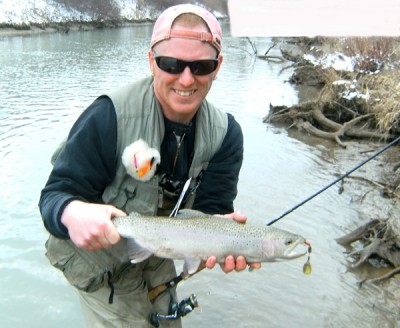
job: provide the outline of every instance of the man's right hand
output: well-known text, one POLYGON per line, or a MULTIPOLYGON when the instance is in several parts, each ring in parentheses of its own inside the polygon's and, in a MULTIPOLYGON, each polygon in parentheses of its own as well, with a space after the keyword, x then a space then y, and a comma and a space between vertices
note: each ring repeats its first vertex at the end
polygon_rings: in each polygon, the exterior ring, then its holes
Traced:
POLYGON ((116 216, 126 216, 126 213, 112 205, 108 205, 87 203, 78 200, 74 200, 65 207, 61 217, 61 221, 67 228, 71 239, 77 247, 83 248, 89 250, 94 250, 106 248, 110 248, 120 240, 120 236, 112 222, 111 219, 116 216))

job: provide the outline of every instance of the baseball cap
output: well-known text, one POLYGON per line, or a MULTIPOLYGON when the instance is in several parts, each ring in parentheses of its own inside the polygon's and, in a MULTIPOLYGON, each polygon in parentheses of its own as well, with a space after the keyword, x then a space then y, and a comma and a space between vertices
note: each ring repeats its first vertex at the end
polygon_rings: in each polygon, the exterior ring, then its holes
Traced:
POLYGON ((153 30, 150 47, 152 48, 154 45, 164 40, 167 40, 171 38, 184 38, 195 39, 200 41, 209 43, 220 52, 222 48, 222 32, 218 21, 210 12, 203 8, 192 4, 182 4, 180 5, 172 6, 165 10, 158 18, 155 23, 153 30), (211 32, 198 32, 190 30, 172 30, 173 23, 178 16, 187 13, 196 15, 202 18, 211 32))

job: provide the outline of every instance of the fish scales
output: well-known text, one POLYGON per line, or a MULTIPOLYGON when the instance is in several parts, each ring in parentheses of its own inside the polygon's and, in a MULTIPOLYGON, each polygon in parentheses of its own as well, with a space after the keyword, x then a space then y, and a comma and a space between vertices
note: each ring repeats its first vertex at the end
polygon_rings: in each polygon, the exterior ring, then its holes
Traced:
POLYGON ((176 218, 149 216, 143 216, 137 213, 131 213, 128 217, 116 217, 113 222, 121 236, 128 240, 129 257, 133 263, 138 263, 153 255, 165 258, 185 260, 184 269, 189 273, 195 271, 200 263, 212 255, 217 257, 217 262, 223 262, 227 255, 239 256, 243 254, 248 262, 265 262, 292 259, 306 254, 306 241, 302 236, 269 226, 238 223, 231 219, 208 215, 198 211, 190 210, 182 210, 176 218), (297 249, 304 246, 303 252, 297 249))

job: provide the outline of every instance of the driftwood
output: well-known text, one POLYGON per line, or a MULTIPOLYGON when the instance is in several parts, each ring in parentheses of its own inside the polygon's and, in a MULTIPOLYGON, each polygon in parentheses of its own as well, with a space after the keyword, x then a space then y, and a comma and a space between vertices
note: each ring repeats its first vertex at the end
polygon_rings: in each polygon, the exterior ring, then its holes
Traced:
POLYGON ((365 282, 371 282, 373 283, 380 282, 387 279, 400 272, 400 242, 399 237, 388 222, 388 220, 381 220, 375 219, 358 228, 346 235, 336 239, 339 244, 350 247, 353 242, 359 241, 363 244, 363 248, 349 253, 349 257, 354 258, 355 262, 351 264, 351 268, 356 268, 368 261, 370 258, 377 257, 384 260, 395 268, 388 273, 375 279, 365 279, 360 282, 360 286, 365 282))
POLYGON ((264 60, 275 63, 281 63, 287 60, 282 56, 273 55, 269 55, 270 50, 274 48, 277 44, 277 42, 273 42, 273 44, 266 50, 264 54, 258 54, 258 50, 256 46, 256 42, 251 40, 249 37, 246 37, 246 38, 250 45, 252 49, 252 54, 254 55, 259 59, 264 60))
POLYGON ((320 102, 308 102, 290 107, 284 106, 274 106, 270 104, 270 113, 262 120, 266 123, 284 123, 288 124, 290 128, 295 127, 318 137, 334 141, 342 147, 347 147, 342 139, 347 138, 364 138, 382 140, 391 139, 395 137, 367 128, 370 124, 369 120, 373 118, 374 114, 367 114, 361 115, 341 106, 336 107, 336 113, 332 111, 332 104, 320 102), (327 116, 338 117, 347 117, 350 115, 355 116, 346 121, 334 121, 327 116), (327 109, 329 107, 329 111, 326 115, 327 109))

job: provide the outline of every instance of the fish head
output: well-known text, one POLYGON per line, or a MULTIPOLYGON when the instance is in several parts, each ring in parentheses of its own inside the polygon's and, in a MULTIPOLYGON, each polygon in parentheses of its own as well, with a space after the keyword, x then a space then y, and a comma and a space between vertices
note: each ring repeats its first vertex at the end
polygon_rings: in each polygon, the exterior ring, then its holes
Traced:
POLYGON ((275 236, 264 239, 262 248, 264 256, 266 261, 274 261, 294 259, 303 256, 307 254, 309 245, 305 238, 299 235, 280 230, 275 236))

